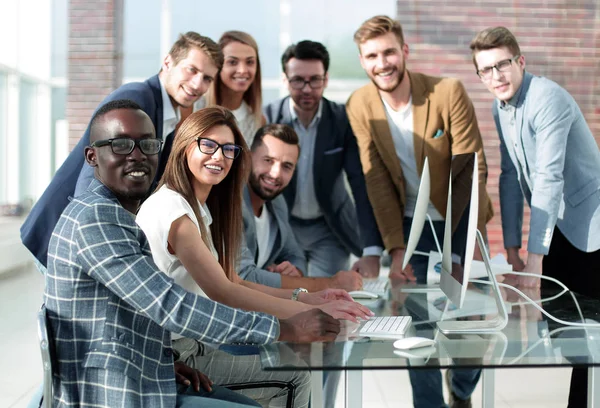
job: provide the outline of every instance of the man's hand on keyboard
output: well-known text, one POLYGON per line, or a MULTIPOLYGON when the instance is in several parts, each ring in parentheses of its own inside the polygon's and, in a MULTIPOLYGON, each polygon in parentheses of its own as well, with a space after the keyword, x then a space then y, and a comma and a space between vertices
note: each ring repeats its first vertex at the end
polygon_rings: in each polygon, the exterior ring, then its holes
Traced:
POLYGON ((343 289, 347 291, 352 291, 361 289, 363 285, 363 280, 360 274, 354 271, 338 271, 331 279, 331 283, 330 287, 333 288, 343 289))

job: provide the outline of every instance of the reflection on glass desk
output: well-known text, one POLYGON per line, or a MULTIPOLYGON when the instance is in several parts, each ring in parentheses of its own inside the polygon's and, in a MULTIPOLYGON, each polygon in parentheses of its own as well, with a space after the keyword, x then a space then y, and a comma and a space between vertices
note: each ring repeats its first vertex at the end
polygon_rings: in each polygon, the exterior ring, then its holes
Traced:
MULTIPOLYGON (((351 402, 362 401, 361 380, 361 370, 408 369, 457 367, 490 369, 506 367, 562 367, 577 366, 589 368, 589 406, 600 406, 600 399, 593 391, 600 392, 600 328, 586 328, 566 326, 552 321, 518 295, 507 289, 502 289, 509 314, 509 323, 503 331, 493 334, 464 334, 447 336, 436 330, 436 321, 451 319, 483 320, 494 318, 493 300, 488 294, 489 285, 473 285, 469 287, 465 303, 466 307, 455 314, 450 308, 446 309, 440 292, 424 293, 405 293, 401 291, 402 284, 394 282, 388 299, 367 304, 378 316, 411 315, 413 322, 406 336, 418 336, 436 339, 435 349, 426 355, 395 353, 392 340, 373 340, 352 336, 356 325, 352 323, 345 324, 336 342, 303 345, 286 343, 273 344, 261 348, 261 359, 265 370, 340 370, 347 371, 347 380, 353 384, 346 391, 354 395, 346 400, 351 402), (288 355, 280 353, 280 347, 289 348, 294 352, 288 355)), ((582 322, 597 324, 600 320, 600 300, 566 293, 558 298, 549 300, 560 291, 557 285, 556 291, 523 290, 528 297, 540 301, 544 310, 559 319, 570 322, 582 322)), ((483 370, 484 407, 493 407, 493 370, 483 370)))

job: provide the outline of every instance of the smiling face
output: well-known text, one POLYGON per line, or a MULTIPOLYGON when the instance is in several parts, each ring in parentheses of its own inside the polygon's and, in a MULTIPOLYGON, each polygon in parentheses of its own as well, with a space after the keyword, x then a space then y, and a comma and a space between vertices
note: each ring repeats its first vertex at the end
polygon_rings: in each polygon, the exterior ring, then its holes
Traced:
POLYGON ((322 61, 316 59, 302 60, 296 58, 292 58, 287 62, 284 80, 296 109, 308 112, 313 112, 317 110, 328 81, 328 76, 326 72, 322 61), (291 86, 290 81, 299 80, 308 81, 317 79, 319 78, 323 80, 322 86, 313 89, 307 82, 301 89, 295 89, 291 86))
POLYGON ((226 45, 222 50, 224 55, 224 65, 219 75, 223 85, 235 92, 243 93, 246 92, 253 82, 255 78, 257 70, 257 56, 256 52, 251 46, 235 41, 226 45))
POLYGON ((390 32, 385 34, 365 41, 359 45, 361 65, 369 77, 379 90, 386 92, 393 92, 401 83, 405 77, 405 63, 409 53, 407 44, 401 45, 398 39, 393 33, 390 32))
POLYGON ((293 175, 297 162, 299 154, 299 149, 298 145, 288 144, 277 138, 268 134, 263 137, 261 145, 253 149, 252 156, 252 171, 249 182, 251 188, 254 193, 263 200, 271 200, 278 196, 289 183, 293 175))
MULTIPOLYGON (((231 169, 234 159, 226 158, 223 154, 222 148, 218 148, 216 152, 211 155, 207 154, 201 152, 195 140, 187 149, 186 154, 188 166, 194 177, 192 184, 196 196, 202 196, 207 197, 211 187, 218 184, 225 179, 231 169)), ((234 134, 229 127, 224 125, 219 125, 210 129, 201 136, 204 138, 210 139, 222 145, 228 143, 234 144, 234 134)))
MULTIPOLYGON (((525 65, 525 59, 522 55, 515 59, 506 70, 500 72, 494 67, 491 72, 492 74, 489 79, 482 78, 482 82, 486 85, 489 91, 500 100, 506 102, 510 100, 517 92, 520 87, 523 80, 525 65)), ((505 61, 514 57, 507 47, 502 47, 479 51, 474 55, 478 70, 488 67, 496 66, 501 61, 505 61)))
POLYGON ((166 90, 174 104, 184 107, 190 107, 204 94, 218 73, 218 68, 206 53, 196 48, 191 48, 185 58, 176 63, 169 54, 162 64, 162 70, 159 75, 164 85, 166 90))
MULTIPOLYGON (((140 200, 147 196, 156 172, 159 154, 149 155, 144 155, 137 144, 131 153, 124 155, 113 153, 110 144, 99 147, 86 147, 85 152, 86 161, 95 169, 95 177, 114 193, 121 204, 131 212, 135 212, 140 200)), ((95 124, 94 138, 92 142, 97 141, 125 137, 137 140, 156 137, 153 124, 147 114, 140 110, 128 109, 118 109, 108 112, 95 124)))

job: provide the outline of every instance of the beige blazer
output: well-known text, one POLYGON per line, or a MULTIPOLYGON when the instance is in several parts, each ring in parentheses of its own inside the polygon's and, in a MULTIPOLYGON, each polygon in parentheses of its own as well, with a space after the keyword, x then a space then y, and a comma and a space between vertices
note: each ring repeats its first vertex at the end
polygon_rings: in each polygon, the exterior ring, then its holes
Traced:
MULTIPOLYGON (((479 186, 479 207, 478 228, 485 233, 485 224, 493 217, 493 209, 486 190, 487 168, 482 141, 473 106, 461 82, 455 79, 433 77, 418 73, 408 72, 411 86, 414 130, 414 147, 418 173, 422 171, 424 160, 428 156, 431 178, 431 202, 443 216, 446 212, 449 174, 453 155, 474 152, 478 152, 479 186), (442 136, 434 137, 439 130, 443 131, 442 136)), ((358 143, 368 193, 386 249, 405 248, 403 225, 405 202, 405 186, 400 162, 395 149, 383 103, 376 87, 372 83, 354 91, 347 103, 347 113, 358 143)), ((468 195, 461 192, 470 187, 470 183, 460 183, 460 178, 469 176, 460 170, 463 164, 455 161, 452 165, 453 179, 453 197, 465 197, 465 201, 453 208, 453 213, 462 213, 466 207, 468 195)))

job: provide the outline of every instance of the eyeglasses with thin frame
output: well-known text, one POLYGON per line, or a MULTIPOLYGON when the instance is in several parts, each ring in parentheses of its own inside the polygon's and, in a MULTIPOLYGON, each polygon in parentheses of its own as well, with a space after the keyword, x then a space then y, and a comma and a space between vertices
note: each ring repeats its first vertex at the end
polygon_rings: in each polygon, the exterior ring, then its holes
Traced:
POLYGON ((304 78, 295 77, 291 79, 288 78, 288 81, 292 89, 300 90, 304 88, 307 83, 311 89, 319 89, 323 87, 325 81, 325 77, 321 76, 315 76, 307 80, 302 79, 304 78))
POLYGON ((134 139, 126 137, 121 137, 119 138, 113 138, 105 140, 99 140, 94 142, 89 146, 94 147, 101 147, 110 145, 113 153, 120 155, 127 155, 131 154, 136 146, 137 146, 144 155, 157 155, 161 150, 162 144, 162 140, 154 138, 138 139, 134 139))
POLYGON ((505 72, 509 70, 513 62, 517 60, 521 55, 517 55, 513 57, 508 59, 502 60, 491 66, 485 67, 476 71, 477 75, 484 80, 490 80, 493 76, 493 71, 495 68, 497 72, 505 72))
POLYGON ((209 155, 214 155, 220 147, 224 156, 229 159, 236 159, 242 150, 242 147, 238 145, 230 143, 220 144, 213 140, 208 138, 197 137, 196 139, 200 152, 209 155))

